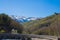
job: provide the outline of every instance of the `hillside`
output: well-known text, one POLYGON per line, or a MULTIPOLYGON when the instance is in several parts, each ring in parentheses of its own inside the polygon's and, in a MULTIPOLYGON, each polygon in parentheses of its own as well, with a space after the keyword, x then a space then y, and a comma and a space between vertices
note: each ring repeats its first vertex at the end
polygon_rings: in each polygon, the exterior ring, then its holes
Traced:
POLYGON ((7 15, 3 13, 1 14, 0 15, 0 33, 11 33, 13 29, 15 31, 16 29, 18 33, 22 33, 23 29, 23 26, 17 22, 15 21, 7 15))
POLYGON ((54 14, 49 16, 41 19, 40 20, 36 20, 28 22, 27 22, 23 24, 25 29, 24 28, 25 31, 23 33, 35 34, 44 35, 60 35, 60 13, 56 13, 54 14))

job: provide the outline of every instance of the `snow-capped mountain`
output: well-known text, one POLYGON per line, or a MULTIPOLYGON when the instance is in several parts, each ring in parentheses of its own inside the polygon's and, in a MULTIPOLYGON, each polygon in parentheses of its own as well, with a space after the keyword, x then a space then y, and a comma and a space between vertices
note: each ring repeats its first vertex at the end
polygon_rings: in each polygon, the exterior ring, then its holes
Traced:
POLYGON ((29 17, 21 16, 17 16, 11 15, 13 16, 9 16, 16 21, 21 23, 28 22, 32 20, 37 20, 38 18, 33 17, 29 17))

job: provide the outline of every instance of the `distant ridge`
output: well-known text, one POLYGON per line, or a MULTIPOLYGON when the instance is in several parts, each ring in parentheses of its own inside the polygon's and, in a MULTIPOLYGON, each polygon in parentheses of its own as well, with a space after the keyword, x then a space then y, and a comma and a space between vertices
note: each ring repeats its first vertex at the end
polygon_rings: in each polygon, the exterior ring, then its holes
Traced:
POLYGON ((40 19, 41 18, 31 17, 19 16, 15 16, 14 15, 10 16, 11 18, 20 23, 28 22, 34 20, 40 19))
POLYGON ((45 35, 57 35, 55 36, 60 35, 60 13, 54 13, 54 14, 46 17, 39 20, 32 21, 24 23, 25 30, 24 33, 34 34, 45 35))

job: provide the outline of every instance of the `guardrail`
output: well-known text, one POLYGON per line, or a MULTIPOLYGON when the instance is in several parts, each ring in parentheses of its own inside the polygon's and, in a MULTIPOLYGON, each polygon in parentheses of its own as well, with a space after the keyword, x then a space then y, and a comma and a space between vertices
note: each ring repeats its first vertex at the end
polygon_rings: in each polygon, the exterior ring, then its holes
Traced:
POLYGON ((57 40, 59 38, 55 36, 44 35, 40 35, 28 34, 14 34, 6 33, 2 33, 4 34, 0 34, 0 39, 16 39, 27 40, 32 40, 34 38, 45 39, 56 39, 57 40))

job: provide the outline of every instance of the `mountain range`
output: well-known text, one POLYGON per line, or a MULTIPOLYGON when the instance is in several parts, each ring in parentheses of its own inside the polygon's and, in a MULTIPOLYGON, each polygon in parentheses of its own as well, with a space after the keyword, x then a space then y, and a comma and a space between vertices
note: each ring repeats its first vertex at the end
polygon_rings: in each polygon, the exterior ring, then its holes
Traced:
POLYGON ((51 15, 44 18, 39 18, 31 17, 27 17, 21 16, 23 17, 16 16, 12 16, 10 17, 20 23, 23 23, 23 29, 24 27, 23 34, 32 34, 45 35, 52 35, 59 36, 60 34, 60 13, 55 13, 51 15))
POLYGON ((13 15, 9 17, 11 17, 11 18, 20 23, 23 23, 28 22, 33 20, 37 20, 41 18, 32 17, 28 17, 22 16, 15 16, 13 15))

